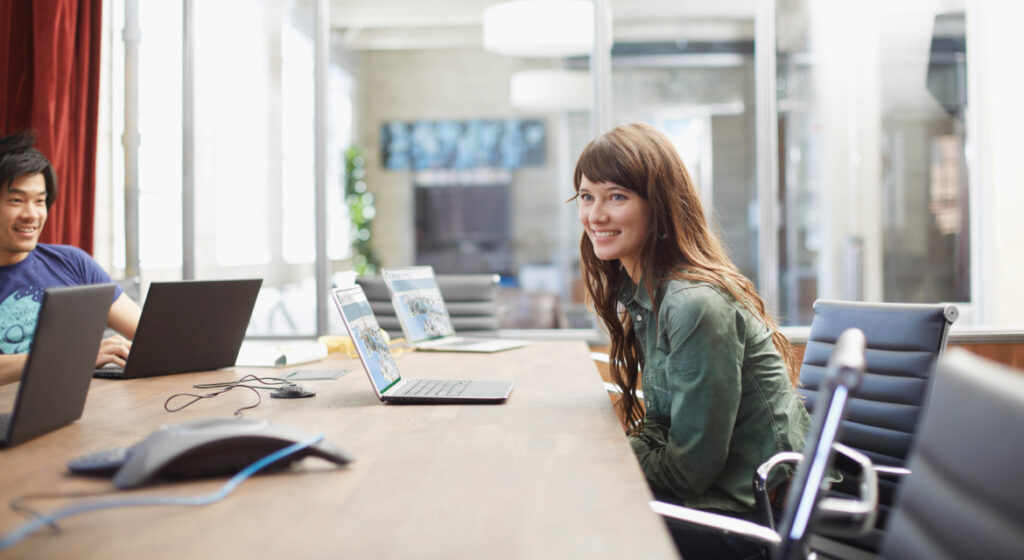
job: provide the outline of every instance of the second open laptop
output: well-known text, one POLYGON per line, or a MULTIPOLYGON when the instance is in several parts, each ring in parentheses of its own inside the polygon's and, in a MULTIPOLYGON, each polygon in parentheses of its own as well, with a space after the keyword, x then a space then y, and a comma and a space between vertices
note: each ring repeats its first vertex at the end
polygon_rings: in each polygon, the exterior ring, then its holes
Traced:
POLYGON ((378 397, 384 402, 413 403, 500 403, 507 399, 514 384, 509 381, 490 381, 403 379, 392 356, 387 342, 361 287, 355 287, 332 289, 332 295, 364 368, 378 397))
POLYGON ((29 353, 26 359, 13 409, 10 414, 0 414, 0 447, 12 446, 68 425, 81 417, 92 377, 92 372, 103 335, 114 292, 113 283, 72 287, 46 289, 43 296, 29 353))
POLYGON ((122 379, 211 370, 234 365, 244 338, 261 284, 263 279, 155 282, 150 285, 129 355, 124 368, 103 367, 95 370, 95 377, 122 379))
POLYGON ((459 352, 495 352, 525 346, 525 341, 511 339, 464 337, 456 335, 432 267, 428 266, 385 268, 381 273, 392 295, 392 303, 408 344, 420 350, 459 352))

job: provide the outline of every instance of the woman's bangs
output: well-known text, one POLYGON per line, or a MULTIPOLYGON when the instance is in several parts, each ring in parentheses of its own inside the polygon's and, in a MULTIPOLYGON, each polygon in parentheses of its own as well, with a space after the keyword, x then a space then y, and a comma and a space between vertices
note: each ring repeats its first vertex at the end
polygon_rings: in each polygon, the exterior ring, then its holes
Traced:
POLYGON ((599 141, 591 144, 578 159, 577 167, 581 174, 594 183, 610 182, 629 188, 633 188, 624 182, 622 171, 617 165, 619 158, 611 144, 606 141, 599 141))

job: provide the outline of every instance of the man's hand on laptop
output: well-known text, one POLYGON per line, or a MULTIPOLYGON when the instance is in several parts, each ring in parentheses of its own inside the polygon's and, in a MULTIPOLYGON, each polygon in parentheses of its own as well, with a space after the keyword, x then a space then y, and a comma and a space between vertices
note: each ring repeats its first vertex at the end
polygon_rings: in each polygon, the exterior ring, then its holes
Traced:
POLYGON ((99 368, 107 364, 115 364, 120 367, 124 367, 131 347, 131 341, 119 335, 114 335, 102 340, 100 346, 96 362, 95 367, 99 368))

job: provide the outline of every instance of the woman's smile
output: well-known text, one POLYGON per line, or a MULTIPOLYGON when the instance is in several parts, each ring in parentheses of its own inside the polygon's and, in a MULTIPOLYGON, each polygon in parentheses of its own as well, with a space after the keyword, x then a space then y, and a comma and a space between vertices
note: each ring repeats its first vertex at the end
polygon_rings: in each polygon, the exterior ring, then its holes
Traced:
POLYGON ((619 185, 607 182, 594 183, 583 175, 578 193, 579 218, 594 248, 595 256, 602 260, 619 260, 632 277, 635 264, 639 258, 641 248, 648 235, 651 218, 650 204, 637 193, 619 185))

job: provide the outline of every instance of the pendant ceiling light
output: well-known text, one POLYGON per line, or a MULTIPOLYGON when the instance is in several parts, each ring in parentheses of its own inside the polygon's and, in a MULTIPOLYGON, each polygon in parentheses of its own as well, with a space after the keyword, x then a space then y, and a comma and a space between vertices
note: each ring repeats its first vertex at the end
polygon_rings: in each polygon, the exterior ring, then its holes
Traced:
POLYGON ((563 57, 589 54, 592 45, 594 33, 594 10, 591 0, 516 0, 493 4, 485 8, 483 16, 483 41, 485 50, 508 56, 531 57, 563 57))

